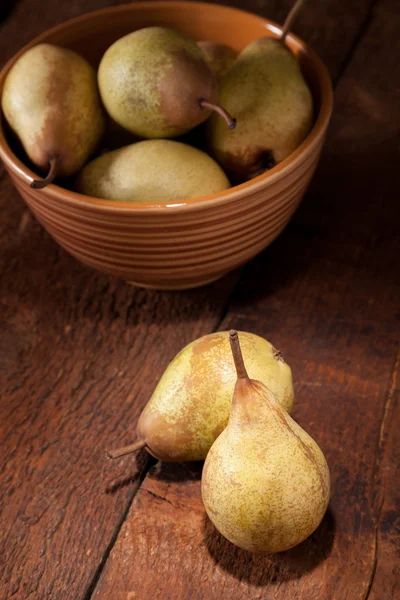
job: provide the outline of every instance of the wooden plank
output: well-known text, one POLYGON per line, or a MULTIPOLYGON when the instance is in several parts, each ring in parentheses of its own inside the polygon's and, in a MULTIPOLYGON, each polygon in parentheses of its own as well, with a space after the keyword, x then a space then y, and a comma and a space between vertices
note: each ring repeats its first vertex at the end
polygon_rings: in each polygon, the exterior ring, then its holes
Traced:
POLYGON ((301 210, 283 235, 246 269, 221 328, 247 329, 268 337, 281 349, 294 370, 297 398, 294 416, 319 442, 325 453, 332 473, 332 498, 329 511, 320 528, 310 539, 291 551, 267 558, 240 551, 220 536, 206 518, 200 496, 201 465, 158 465, 149 473, 137 494, 93 596, 97 600, 143 599, 262 599, 355 600, 397 598, 398 559, 395 553, 400 544, 398 524, 398 452, 394 435, 399 425, 399 412, 395 411, 393 370, 399 337, 398 302, 400 287, 397 277, 400 246, 398 231, 397 167, 400 108, 392 86, 399 78, 399 18, 394 0, 382 1, 338 88, 336 96, 336 112, 323 161, 301 210))
POLYGON ((202 291, 172 294, 139 290, 81 267, 63 252, 59 251, 33 220, 26 216, 9 230, 1 276, 1 330, 0 357, 1 373, 0 444, 2 449, 0 538, 1 558, 1 596, 7 598, 79 598, 84 596, 136 490, 140 472, 144 469, 144 455, 122 466, 105 461, 105 448, 132 440, 139 414, 167 364, 182 346, 193 338, 210 331, 218 324, 230 286, 229 280, 202 291), (118 493, 105 493, 117 484, 123 487, 118 493))
POLYGON ((376 530, 375 553, 375 568, 370 584, 369 600, 379 600, 389 598, 398 598, 400 583, 400 494, 400 447, 398 441, 398 426, 400 422, 400 350, 393 369, 393 376, 387 398, 385 409, 387 416, 385 420, 385 427, 382 427, 380 449, 382 457, 381 469, 377 477, 376 484, 379 491, 379 514, 376 530))
MULTIPOLYGON (((145 468, 145 460, 142 455, 137 462, 128 458, 112 466, 103 459, 103 448, 130 440, 139 414, 158 378, 176 351, 192 339, 217 328, 236 274, 204 290, 178 294, 159 293, 136 289, 83 267, 58 247, 32 218, 3 171, 0 175, 0 244, 2 249, 0 267, 0 395, 0 436, 3 459, 0 475, 0 517, 1 595, 18 600, 28 598, 76 599, 87 595, 118 532, 145 468), (121 485, 118 494, 104 491, 121 485)), ((74 0, 59 4, 55 10, 51 3, 37 0, 20 0, 0 26, 0 60, 2 64, 25 43, 49 27, 84 12, 121 2, 106 0, 74 0)), ((340 44, 334 45, 321 24, 321 10, 308 8, 296 30, 316 46, 329 64, 332 75, 337 74, 367 13, 367 6, 352 0, 339 12, 335 0, 329 0, 326 10, 329 27, 340 33, 340 44)), ((290 4, 289 0, 260 3, 255 0, 247 3, 231 2, 281 21, 290 4)))

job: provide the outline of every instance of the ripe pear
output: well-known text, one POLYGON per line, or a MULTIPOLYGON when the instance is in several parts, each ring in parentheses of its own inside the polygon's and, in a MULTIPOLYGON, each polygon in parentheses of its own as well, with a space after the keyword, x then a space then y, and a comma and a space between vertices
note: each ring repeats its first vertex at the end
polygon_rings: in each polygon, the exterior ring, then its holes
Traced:
POLYGON ((187 199, 215 193, 229 188, 230 184, 222 169, 212 158, 202 151, 182 143, 170 140, 145 140, 101 155, 83 168, 76 180, 75 188, 78 192, 99 198, 121 201, 164 203, 170 201, 187 199))
POLYGON ((35 46, 23 54, 10 69, 5 81, 2 97, 2 109, 9 124, 19 138, 28 156, 40 170, 49 171, 45 179, 32 181, 31 187, 40 188, 50 183, 56 176, 65 177, 72 175, 79 170, 94 150, 104 131, 105 119, 98 91, 95 71, 84 58, 70 50, 53 45, 44 43, 35 46))
POLYGON ((207 125, 207 134, 210 151, 235 183, 255 177, 284 159, 296 149, 309 133, 313 122, 313 103, 311 94, 303 77, 297 59, 286 46, 276 39, 265 37, 253 42, 244 49, 220 83, 219 101, 237 118, 237 127, 227 135, 219 120, 212 115, 207 125))
POLYGON ((238 123, 236 130, 228 137, 213 114, 207 124, 208 149, 225 170, 233 183, 239 183, 258 176, 286 158, 302 143, 310 131, 313 123, 313 100, 297 59, 285 44, 287 34, 304 1, 297 0, 283 25, 280 38, 263 37, 249 44, 240 54, 219 85, 219 100, 229 112, 235 113, 238 123))
POLYGON ((208 118, 212 110, 218 111, 225 119, 230 127, 234 127, 234 121, 221 107, 217 106, 217 90, 216 81, 204 58, 203 53, 193 40, 174 30, 161 27, 148 27, 133 32, 121 38, 108 48, 101 61, 98 72, 98 81, 102 100, 110 116, 120 125, 140 137, 153 138, 163 138, 176 137, 190 130, 208 118))
POLYGON ((222 43, 207 40, 205 41, 199 41, 198 45, 203 52, 206 61, 218 81, 226 74, 235 61, 238 54, 234 49, 222 43))
MULTIPOLYGON (((148 451, 157 458, 164 461, 187 461, 204 460, 212 444, 227 425, 236 377, 236 373, 229 343, 229 333, 225 331, 204 336, 184 347, 168 366, 140 417, 137 427, 138 443, 108 453, 113 458, 145 446, 148 451)), ((243 351, 251 374, 265 383, 281 404, 285 410, 292 411, 294 397, 291 369, 284 361, 280 353, 266 340, 252 333, 242 332, 241 336, 243 351)))
POLYGON ((274 396, 262 382, 248 378, 236 331, 230 333, 231 344, 237 372, 237 378, 228 425, 212 446, 207 456, 203 469, 201 487, 203 501, 207 514, 219 532, 234 544, 247 551, 272 553, 287 550, 303 541, 316 529, 323 517, 328 505, 330 493, 330 480, 329 471, 324 455, 316 443, 283 409, 274 396))

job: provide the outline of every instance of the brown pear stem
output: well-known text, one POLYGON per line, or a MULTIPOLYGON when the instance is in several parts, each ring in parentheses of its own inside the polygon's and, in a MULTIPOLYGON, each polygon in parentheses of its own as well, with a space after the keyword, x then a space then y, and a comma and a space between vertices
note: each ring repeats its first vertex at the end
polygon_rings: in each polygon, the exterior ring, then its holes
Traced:
POLYGON ((55 156, 57 157, 52 157, 49 161, 49 170, 47 175, 44 179, 38 180, 34 180, 30 183, 30 187, 36 189, 41 189, 52 183, 57 175, 57 170, 59 161, 59 157, 55 156))
POLYGON ((248 375, 245 366, 241 350, 238 334, 236 330, 231 330, 229 336, 231 349, 234 361, 238 379, 248 379, 248 375))
POLYGON ((144 440, 138 440, 138 441, 130 445, 123 447, 119 448, 115 450, 106 451, 107 457, 110 459, 115 459, 120 457, 137 451, 145 447, 146 443, 144 440))
POLYGON ((204 99, 200 99, 200 105, 202 108, 206 108, 213 111, 218 113, 219 115, 223 117, 227 124, 230 129, 234 129, 236 126, 236 119, 229 114, 227 110, 220 106, 221 105, 210 103, 204 99))
POLYGON ((295 20, 305 1, 306 0, 297 0, 294 4, 292 8, 287 16, 285 21, 283 25, 280 40, 282 42, 284 42, 287 36, 293 25, 295 20))

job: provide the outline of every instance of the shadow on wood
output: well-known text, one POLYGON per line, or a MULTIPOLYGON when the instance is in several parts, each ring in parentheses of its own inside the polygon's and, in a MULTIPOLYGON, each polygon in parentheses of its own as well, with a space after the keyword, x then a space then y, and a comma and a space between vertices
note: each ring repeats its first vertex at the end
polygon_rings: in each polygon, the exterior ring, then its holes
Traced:
POLYGON ((199 462, 177 463, 159 463, 159 468, 155 469, 149 473, 149 479, 154 479, 165 482, 169 484, 174 483, 179 483, 200 481, 204 462, 200 461, 199 462))
MULTIPOLYGON (((145 474, 153 467, 156 462, 157 461, 144 450, 143 450, 135 454, 134 463, 130 470, 130 474, 121 477, 113 478, 112 460, 111 462, 106 456, 104 452, 105 467, 109 466, 110 470, 110 481, 104 491, 108 494, 113 494, 117 492, 122 488, 135 483, 144 478, 145 474)), ((122 464, 122 470, 125 466, 125 460, 122 464)))
POLYGON ((254 586, 261 587, 274 583, 278 584, 290 580, 299 578, 305 573, 311 571, 330 556, 335 536, 335 519, 329 506, 327 512, 321 524, 311 536, 299 545, 285 552, 272 555, 265 555, 248 552, 237 547, 231 543, 218 532, 206 515, 204 517, 204 541, 213 560, 218 566, 240 581, 244 581, 254 586))
POLYGON ((15 7, 19 0, 0 0, 0 22, 8 16, 12 11, 15 7))

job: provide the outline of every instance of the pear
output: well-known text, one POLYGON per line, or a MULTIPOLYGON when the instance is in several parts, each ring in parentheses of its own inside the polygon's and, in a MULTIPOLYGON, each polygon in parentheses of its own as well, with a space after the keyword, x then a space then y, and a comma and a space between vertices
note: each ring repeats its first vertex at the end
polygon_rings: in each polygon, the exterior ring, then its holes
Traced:
POLYGON ((212 446, 208 454, 203 468, 201 486, 202 497, 206 512, 218 531, 234 544, 247 551, 273 553, 287 550, 303 541, 316 529, 323 517, 328 505, 330 493, 330 480, 329 471, 324 455, 316 443, 282 408, 270 390, 261 382, 248 377, 240 348, 237 332, 231 331, 230 339, 237 372, 237 378, 228 425, 212 446))
POLYGON ((176 137, 188 131, 206 120, 213 110, 221 114, 232 129, 236 122, 217 104, 217 88, 215 79, 205 60, 202 52, 195 42, 177 31, 161 27, 147 27, 131 33, 121 38, 108 48, 101 61, 98 72, 98 81, 102 100, 110 116, 120 125, 140 137, 153 138, 165 138, 176 137))
POLYGON ((225 170, 233 183, 239 183, 258 176, 286 158, 302 143, 310 131, 313 123, 313 102, 311 93, 303 77, 298 60, 284 42, 289 27, 301 4, 297 3, 285 23, 281 39, 263 37, 251 43, 243 50, 220 83, 219 90, 219 102, 237 118, 237 128, 227 136, 219 121, 212 115, 207 124, 208 149, 225 170))
MULTIPOLYGON (((201 337, 188 345, 171 361, 139 419, 137 429, 138 443, 107 453, 113 458, 145 446, 148 451, 157 458, 166 461, 186 461, 203 460, 214 441, 227 425, 236 377, 236 373, 229 343, 229 332, 214 333, 201 337)), ((243 351, 251 374, 264 382, 280 401, 285 410, 292 410, 294 398, 291 369, 284 361, 280 353, 266 340, 252 333, 242 332, 241 336, 243 351)))
POLYGON ((46 179, 33 181, 30 187, 39 188, 44 187, 53 181, 56 176, 65 177, 72 175, 78 171, 92 153, 101 137, 105 126, 105 119, 98 91, 95 71, 84 58, 70 50, 53 45, 44 43, 35 46, 23 54, 10 69, 5 81, 2 97, 2 107, 6 120, 19 138, 28 156, 39 169, 48 172, 46 179))
POLYGON ((202 151, 177 141, 156 139, 143 141, 103 154, 84 167, 77 178, 75 188, 78 192, 99 198, 121 201, 164 203, 170 201, 187 199, 220 192, 230 187, 228 179, 218 164, 210 157, 202 151))
POLYGON ((209 66, 218 81, 226 74, 235 61, 238 54, 234 49, 222 43, 207 40, 197 42, 202 51, 209 66))

